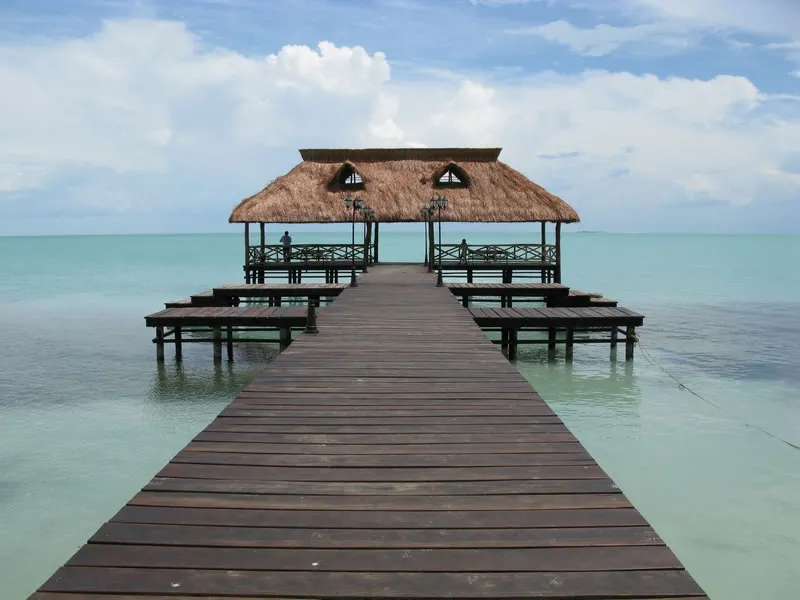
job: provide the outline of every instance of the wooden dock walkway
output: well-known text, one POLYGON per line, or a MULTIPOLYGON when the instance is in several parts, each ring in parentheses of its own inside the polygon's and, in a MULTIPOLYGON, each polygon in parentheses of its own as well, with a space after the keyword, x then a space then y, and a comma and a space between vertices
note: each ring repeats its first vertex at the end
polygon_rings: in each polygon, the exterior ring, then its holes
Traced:
POLYGON ((35 600, 187 600, 235 598, 603 598, 702 598, 706 597, 675 556, 531 386, 492 345, 457 299, 418 266, 374 267, 318 317, 318 335, 302 334, 203 431, 31 597, 35 600))

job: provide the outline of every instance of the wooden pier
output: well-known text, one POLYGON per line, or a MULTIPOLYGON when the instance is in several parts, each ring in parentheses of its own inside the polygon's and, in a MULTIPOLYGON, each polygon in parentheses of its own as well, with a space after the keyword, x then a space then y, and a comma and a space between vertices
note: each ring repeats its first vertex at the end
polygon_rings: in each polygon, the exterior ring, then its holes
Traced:
POLYGON ((187 600, 235 598, 557 598, 561 599, 706 598, 702 590, 652 528, 531 386, 489 341, 457 299, 419 266, 375 267, 319 315, 318 334, 302 334, 39 589, 31 600, 187 600))

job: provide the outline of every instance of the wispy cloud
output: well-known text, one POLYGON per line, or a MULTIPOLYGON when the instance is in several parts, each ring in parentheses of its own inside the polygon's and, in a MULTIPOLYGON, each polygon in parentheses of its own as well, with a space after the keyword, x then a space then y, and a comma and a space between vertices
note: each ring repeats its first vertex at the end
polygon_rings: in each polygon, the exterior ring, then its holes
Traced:
POLYGON ((642 24, 626 27, 621 27, 602 24, 589 28, 576 27, 563 19, 547 24, 509 30, 509 33, 520 35, 533 35, 566 46, 576 54, 597 57, 607 55, 625 46, 635 44, 646 44, 651 51, 655 47, 671 51, 681 51, 689 47, 697 36, 682 27, 666 22, 642 24))

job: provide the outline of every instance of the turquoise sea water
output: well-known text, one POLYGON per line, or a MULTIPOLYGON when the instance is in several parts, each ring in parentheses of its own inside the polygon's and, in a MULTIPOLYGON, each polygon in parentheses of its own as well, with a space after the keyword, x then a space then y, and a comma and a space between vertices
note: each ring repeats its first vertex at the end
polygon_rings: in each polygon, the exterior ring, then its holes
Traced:
MULTIPOLYGON (((547 362, 540 346, 523 347, 518 366, 666 540, 713 599, 800 598, 800 452, 747 425, 754 425, 800 445, 800 237, 570 234, 564 236, 564 283, 585 291, 599 291, 646 315, 641 343, 660 364, 722 411, 686 392, 638 353, 634 364, 610 363, 606 346, 577 346, 573 365, 547 362)), ((241 281, 242 236, 235 235, 0 238, 0 328, 4 347, 0 376, 0 598, 24 599, 76 550, 239 391, 275 351, 263 346, 238 347, 236 363, 214 368, 207 345, 190 345, 180 366, 170 360, 160 369, 142 315, 160 309, 164 302, 223 283, 241 281)), ((420 260, 422 233, 381 230, 382 260, 420 260)), ((526 242, 521 232, 465 233, 471 242, 526 242)), ((295 242, 348 242, 348 232, 295 234, 295 242)), ((443 241, 457 243, 463 235, 449 225, 443 241)))

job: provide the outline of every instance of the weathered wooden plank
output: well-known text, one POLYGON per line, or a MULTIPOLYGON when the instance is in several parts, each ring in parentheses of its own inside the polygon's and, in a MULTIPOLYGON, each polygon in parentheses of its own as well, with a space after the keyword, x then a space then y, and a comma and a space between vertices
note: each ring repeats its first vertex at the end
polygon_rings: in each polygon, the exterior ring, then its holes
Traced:
POLYGON ((454 454, 473 455, 520 453, 570 454, 589 455, 577 441, 560 443, 500 443, 496 444, 488 443, 477 444, 473 443, 461 444, 393 444, 389 445, 375 444, 350 445, 344 444, 310 444, 264 443, 240 441, 230 442, 194 441, 187 444, 186 449, 197 452, 229 452, 302 455, 318 454, 325 455, 350 454, 388 454, 454 454))
MULTIPOLYGON (((129 502, 133 506, 166 506, 190 508, 223 508, 227 509, 244 508, 252 509, 349 511, 354 510, 385 511, 473 511, 490 509, 500 511, 548 511, 556 509, 617 508, 631 507, 629 501, 620 493, 591 494, 443 496, 293 496, 282 495, 206 493, 193 492, 140 492, 129 502)), ((286 525, 292 525, 291 519, 286 525)))
MULTIPOLYGON (((263 548, 202 547, 195 543, 180 547, 157 545, 127 545, 92 543, 84 546, 68 561, 67 566, 147 568, 266 570, 270 571, 347 572, 362 572, 367 569, 372 573, 385 572, 466 572, 499 571, 508 572, 621 571, 678 569, 683 566, 666 546, 617 546, 611 551, 606 547, 494 548, 468 549, 464 548, 384 549, 313 549, 295 548, 291 550, 263 548)), ((431 537, 437 536, 436 532, 428 532, 431 537)))
MULTIPOLYGON (((457 468, 463 467, 477 469, 488 467, 540 467, 569 465, 596 466, 594 460, 587 454, 547 454, 537 453, 525 454, 517 453, 513 454, 465 455, 432 454, 376 455, 298 455, 250 453, 198 452, 185 450, 173 457, 172 464, 271 466, 291 467, 296 469, 321 467, 328 468, 457 468)), ((535 475, 535 469, 530 470, 535 475)))
POLYGON ((295 548, 496 548, 602 547, 663 545, 663 542, 652 528, 647 526, 613 527, 480 529, 444 529, 431 531, 426 529, 339 529, 239 527, 124 523, 111 522, 104 525, 89 541, 94 543, 119 544, 224 547, 295 548))
POLYGON ((364 435, 358 434, 287 434, 265 433, 233 433, 202 431, 193 440, 200 441, 242 442, 301 444, 388 445, 394 444, 409 445, 427 444, 431 445, 468 444, 525 443, 529 444, 546 443, 570 443, 578 441, 572 434, 566 431, 559 433, 520 434, 397 434, 364 435))
MULTIPOLYGON (((219 526, 294 528, 323 529, 333 526, 339 529, 511 529, 566 527, 618 527, 649 526, 641 514, 631 506, 609 508, 595 507, 587 509, 497 510, 451 510, 434 508, 430 510, 363 510, 363 504, 354 510, 327 510, 260 508, 216 508, 128 504, 113 517, 114 522, 219 526)), ((174 505, 180 498, 171 499, 174 505)))
POLYGON ((539 494, 555 495, 588 493, 592 494, 619 493, 617 487, 608 479, 470 481, 442 482, 331 482, 231 480, 155 478, 145 486, 144 491, 192 492, 207 493, 278 494, 303 496, 316 495, 342 496, 347 495, 363 496, 426 495, 450 496, 461 495, 500 495, 539 494))
MULTIPOLYGON (((431 481, 500 480, 513 479, 596 479, 608 477, 597 465, 574 465, 570 463, 553 466, 454 467, 391 467, 369 468, 347 467, 342 468, 322 467, 287 467, 204 464, 171 462, 159 472, 159 476, 170 477, 213 479, 283 480, 290 481, 413 481, 421 479, 431 481)), ((230 455, 240 457, 249 455, 230 455)))
POLYGON ((556 433, 564 431, 561 424, 530 425, 525 424, 451 425, 416 425, 412 424, 402 425, 342 425, 343 421, 338 425, 329 424, 325 425, 263 424, 254 425, 233 423, 226 423, 210 425, 205 431, 254 433, 337 434, 357 434, 364 433, 373 435, 386 434, 407 434, 420 433, 424 434, 449 433, 494 433, 498 434, 521 433, 556 433))
POLYGON ((682 570, 647 571, 507 573, 426 573, 378 574, 314 572, 279 572, 230 570, 144 569, 97 567, 63 567, 42 587, 43 591, 69 591, 76 592, 161 594, 177 592, 192 595, 235 595, 242 596, 320 598, 439 598, 444 596, 458 598, 576 598, 595 599, 619 597, 636 598, 653 598, 695 594, 702 595, 702 589, 682 570))

